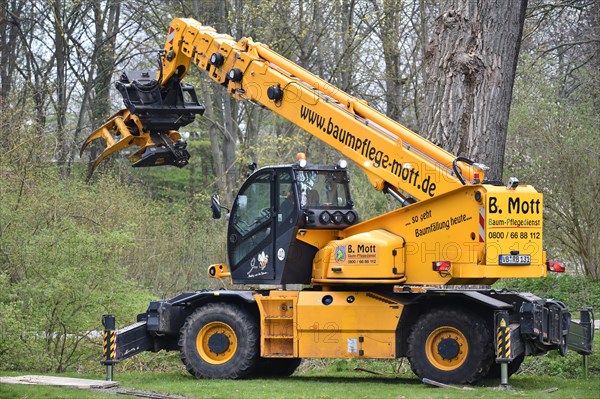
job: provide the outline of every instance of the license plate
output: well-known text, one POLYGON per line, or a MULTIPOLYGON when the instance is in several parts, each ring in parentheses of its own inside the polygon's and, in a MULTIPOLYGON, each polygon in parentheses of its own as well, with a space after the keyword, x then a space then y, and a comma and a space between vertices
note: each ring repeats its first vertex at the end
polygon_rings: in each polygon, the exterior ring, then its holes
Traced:
POLYGON ((499 260, 499 264, 502 265, 530 265, 531 263, 531 256, 529 255, 500 255, 499 260))

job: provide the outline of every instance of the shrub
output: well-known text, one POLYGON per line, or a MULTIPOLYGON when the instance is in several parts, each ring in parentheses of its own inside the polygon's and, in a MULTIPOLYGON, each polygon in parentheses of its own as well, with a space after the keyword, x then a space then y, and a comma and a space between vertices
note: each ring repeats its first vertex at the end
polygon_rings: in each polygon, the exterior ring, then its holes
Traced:
POLYGON ((600 309, 600 284, 588 277, 579 275, 559 274, 550 273, 546 278, 516 279, 504 279, 495 284, 494 288, 505 288, 521 292, 531 292, 543 298, 552 298, 564 302, 569 308, 577 319, 577 309, 584 307, 593 307, 596 311, 600 309))
POLYGON ((2 209, 0 216, 1 235, 0 282, 1 289, 0 302, 1 317, 0 360, 4 368, 60 372, 81 364, 87 359, 99 357, 98 340, 89 335, 90 331, 101 330, 100 315, 109 312, 127 318, 138 309, 147 306, 148 293, 127 275, 127 270, 121 263, 122 256, 135 236, 135 227, 126 220, 114 220, 110 215, 113 209, 118 208, 120 198, 102 198, 93 188, 74 181, 61 181, 49 168, 26 175, 20 172, 6 172, 0 186, 2 209))

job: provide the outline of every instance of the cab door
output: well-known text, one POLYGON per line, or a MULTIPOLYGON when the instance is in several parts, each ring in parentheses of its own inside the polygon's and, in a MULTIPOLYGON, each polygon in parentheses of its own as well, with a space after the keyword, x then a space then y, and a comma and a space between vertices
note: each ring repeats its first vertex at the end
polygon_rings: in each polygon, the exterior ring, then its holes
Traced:
POLYGON ((264 282, 275 279, 274 234, 276 226, 277 217, 275 213, 275 195, 274 184, 276 175, 273 170, 259 170, 251 175, 241 188, 235 200, 230 216, 228 231, 228 249, 229 263, 233 280, 241 283, 264 282))

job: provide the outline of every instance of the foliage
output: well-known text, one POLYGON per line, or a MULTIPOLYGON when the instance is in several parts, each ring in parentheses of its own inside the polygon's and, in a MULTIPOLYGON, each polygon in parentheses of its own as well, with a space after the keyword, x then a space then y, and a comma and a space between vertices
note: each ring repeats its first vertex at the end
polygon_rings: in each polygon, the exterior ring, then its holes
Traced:
POLYGON ((504 279, 495 284, 493 288, 505 288, 519 292, 530 292, 543 298, 550 298, 564 302, 575 315, 578 308, 589 307, 598 310, 600 309, 600 285, 596 282, 584 276, 580 275, 559 274, 549 273, 546 278, 514 279, 504 279))
MULTIPOLYGON (((537 376, 542 375, 573 379, 581 377, 583 373, 582 360, 582 356, 570 350, 566 357, 562 357, 558 352, 554 351, 552 353, 539 357, 526 357, 522 364, 518 374, 523 375, 537 376)), ((589 374, 591 378, 599 379, 600 373, 600 338, 597 330, 593 347, 593 353, 589 358, 589 374)))
POLYGON ((544 227, 545 241, 550 259, 567 261, 569 268, 597 280, 600 276, 600 222, 598 218, 600 198, 600 134, 600 126, 598 92, 600 88, 598 26, 598 3, 577 0, 561 2, 533 0, 530 4, 514 89, 505 166, 508 175, 520 177, 521 181, 531 184, 544 194, 544 227))
MULTIPOLYGON (((205 138, 189 137, 187 147, 191 155, 190 162, 187 166, 181 169, 174 167, 142 168, 131 168, 129 162, 120 159, 119 166, 119 172, 125 179, 134 181, 145 189, 151 197, 170 204, 179 203, 187 203, 193 206, 197 195, 210 195, 216 192, 215 177, 212 166, 212 156, 210 150, 210 143, 205 138)), ((110 168, 103 165, 102 170, 109 172, 110 168)))
POLYGON ((26 175, 7 169, 0 184, 3 208, 0 218, 2 259, 0 270, 3 292, 1 305, 5 310, 2 325, 1 361, 6 368, 49 370, 62 371, 83 361, 89 356, 85 349, 99 350, 88 332, 100 329, 99 323, 101 314, 109 312, 123 318, 145 304, 148 297, 134 281, 127 278, 127 271, 120 263, 120 256, 134 236, 132 226, 125 219, 119 229, 111 229, 116 223, 110 216, 114 209, 113 198, 97 196, 95 190, 74 182, 59 180, 55 169, 49 168, 26 175), (102 214, 90 216, 90 210, 102 209, 102 214))
POLYGON ((595 98, 600 81, 598 76, 587 76, 586 84, 567 98, 560 95, 560 88, 556 81, 543 78, 543 69, 549 66, 533 64, 531 59, 524 57, 521 73, 516 83, 509 137, 506 167, 511 176, 516 175, 524 182, 531 184, 544 193, 545 217, 544 232, 551 258, 569 261, 573 268, 595 279, 600 278, 600 219, 598 219, 600 198, 600 160, 597 156, 600 152, 600 122, 598 118, 595 98))
MULTIPOLYGON (((104 177, 91 186, 81 182, 60 180, 54 168, 48 167, 26 177, 12 170, 3 172, 5 176, 0 183, 3 207, 0 214, 1 242, 0 284, 3 290, 0 298, 2 337, 0 344, 0 358, 6 368, 49 370, 63 370, 82 362, 86 355, 79 349, 92 347, 96 344, 85 335, 87 331, 99 329, 100 315, 113 312, 122 323, 132 322, 135 314, 144 311, 150 298, 145 287, 151 287, 156 296, 169 296, 188 289, 207 286, 206 268, 209 263, 221 260, 224 254, 221 245, 215 245, 214 240, 224 241, 212 232, 212 222, 200 224, 198 216, 189 215, 189 208, 183 205, 171 205, 145 197, 142 190, 124 186, 119 181, 104 177)), ((98 348, 94 348, 93 356, 98 357, 98 348)))

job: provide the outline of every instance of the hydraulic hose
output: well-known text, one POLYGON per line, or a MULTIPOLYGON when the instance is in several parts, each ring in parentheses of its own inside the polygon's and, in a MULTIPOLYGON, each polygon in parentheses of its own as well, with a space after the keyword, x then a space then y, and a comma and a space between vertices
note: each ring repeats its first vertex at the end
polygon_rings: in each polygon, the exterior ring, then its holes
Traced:
POLYGON ((465 163, 469 165, 473 165, 474 161, 464 157, 457 157, 452 161, 453 170, 456 176, 460 182, 464 185, 466 185, 466 183, 463 177, 458 168, 457 163, 457 162, 461 162, 465 163))

